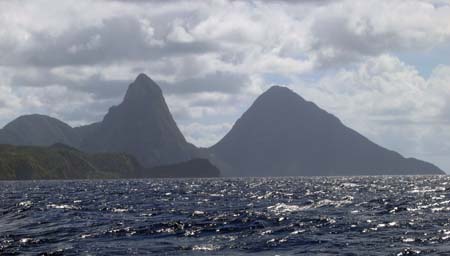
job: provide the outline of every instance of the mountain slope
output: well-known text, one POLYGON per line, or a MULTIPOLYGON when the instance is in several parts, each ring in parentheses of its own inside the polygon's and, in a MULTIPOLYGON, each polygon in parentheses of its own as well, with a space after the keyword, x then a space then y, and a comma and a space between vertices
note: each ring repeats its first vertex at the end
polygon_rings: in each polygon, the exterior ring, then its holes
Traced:
POLYGON ((191 159, 195 151, 195 147, 187 142, 173 119, 165 101, 161 90, 157 84, 144 74, 140 74, 136 79, 129 87, 123 102, 119 105, 111 108, 101 123, 96 125, 95 129, 88 134, 83 141, 81 149, 90 152, 124 152, 137 158, 140 163, 146 167, 150 167, 186 161, 191 159))
POLYGON ((136 160, 132 157, 125 154, 113 154, 109 153, 95 154, 87 154, 65 145, 61 144, 56 144, 50 147, 20 146, 4 145, 0 145, 0 180, 18 180, 41 179, 81 179, 104 178, 133 178, 140 177, 141 173, 141 168, 136 160))
POLYGON ((210 149, 214 163, 218 165, 224 175, 235 176, 249 176, 332 175, 367 175, 390 174, 444 174, 439 168, 429 163, 414 159, 406 159, 399 154, 377 145, 353 130, 345 126, 334 116, 319 108, 313 103, 307 101, 287 88, 274 86, 260 96, 235 124, 229 133, 220 141, 210 149))
POLYGON ((180 163, 144 169, 133 156, 121 153, 102 153, 88 154, 66 145, 62 144, 55 144, 49 147, 0 145, 0 180, 72 179, 100 179, 123 178, 167 178, 198 177, 216 177, 220 176, 219 170, 206 159, 194 159, 180 163))
POLYGON ((35 115, 28 115, 22 116, 9 123, 0 131, 0 144, 24 145, 41 146, 48 146, 57 143, 62 143, 76 147, 80 144, 81 140, 80 136, 67 124, 49 116, 33 114, 35 115))
MULTIPOLYGON (((74 126, 73 130, 81 139, 80 143, 87 137, 92 135, 100 126, 101 124, 100 122, 96 122, 96 123, 75 127, 74 126)), ((80 147, 81 145, 77 146, 80 147)))

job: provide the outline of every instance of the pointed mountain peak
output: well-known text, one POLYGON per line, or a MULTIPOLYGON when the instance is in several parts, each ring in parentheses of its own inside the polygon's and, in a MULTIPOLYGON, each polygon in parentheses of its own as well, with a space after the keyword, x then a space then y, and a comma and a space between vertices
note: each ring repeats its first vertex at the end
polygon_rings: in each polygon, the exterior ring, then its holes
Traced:
POLYGON ((146 75, 142 73, 137 76, 137 77, 133 83, 131 83, 128 89, 125 97, 125 101, 130 100, 148 99, 153 96, 162 97, 162 92, 160 88, 151 78, 146 75))
POLYGON ((130 85, 126 94, 124 101, 118 105, 111 108, 104 118, 102 122, 97 129, 84 139, 82 149, 91 152, 123 152, 136 157, 139 162, 146 167, 151 167, 159 165, 168 164, 189 160, 193 156, 196 151, 194 147, 187 143, 171 114, 163 96, 161 89, 154 81, 144 74, 140 74, 130 85))
POLYGON ((141 73, 136 77, 135 82, 142 83, 154 83, 152 79, 145 74, 143 73, 141 73))

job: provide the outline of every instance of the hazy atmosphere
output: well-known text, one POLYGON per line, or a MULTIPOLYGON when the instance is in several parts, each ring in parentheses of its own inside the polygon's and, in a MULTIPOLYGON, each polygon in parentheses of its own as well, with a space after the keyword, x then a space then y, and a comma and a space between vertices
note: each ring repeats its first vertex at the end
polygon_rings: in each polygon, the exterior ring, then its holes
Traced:
POLYGON ((39 113, 53 116, 76 126, 101 120, 111 105, 120 103, 128 86, 139 73, 145 73, 161 86, 172 114, 187 140, 198 146, 211 146, 224 136, 257 96, 274 84, 286 86, 340 118, 343 122, 379 144, 403 154, 432 162, 446 171, 450 171, 450 6, 450 1, 325 1, 233 1, 0 1, 0 127, 21 114, 39 113))
POLYGON ((0 0, 0 255, 259 255, 362 255, 366 256, 405 255, 450 255, 450 0, 169 0, 0 0))

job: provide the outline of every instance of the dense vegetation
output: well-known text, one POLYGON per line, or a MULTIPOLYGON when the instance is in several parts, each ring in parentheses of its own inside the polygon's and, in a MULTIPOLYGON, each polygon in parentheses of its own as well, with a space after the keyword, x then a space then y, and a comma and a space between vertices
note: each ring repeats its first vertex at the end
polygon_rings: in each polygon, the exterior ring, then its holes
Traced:
POLYGON ((73 148, 60 144, 56 144, 50 147, 20 146, 4 145, 0 145, 0 179, 7 180, 42 179, 77 179, 126 178, 137 177, 141 175, 141 168, 134 158, 125 154, 99 153, 101 154, 87 154, 73 148))
POLYGON ((203 159, 196 159, 172 165, 162 166, 151 168, 143 168, 134 157, 126 154, 118 153, 100 153, 90 154, 82 152, 74 148, 61 144, 56 144, 49 147, 27 146, 0 145, 0 180, 25 180, 48 179, 103 179, 126 178, 145 178, 198 177, 215 177, 220 176, 220 171, 207 160, 203 159))

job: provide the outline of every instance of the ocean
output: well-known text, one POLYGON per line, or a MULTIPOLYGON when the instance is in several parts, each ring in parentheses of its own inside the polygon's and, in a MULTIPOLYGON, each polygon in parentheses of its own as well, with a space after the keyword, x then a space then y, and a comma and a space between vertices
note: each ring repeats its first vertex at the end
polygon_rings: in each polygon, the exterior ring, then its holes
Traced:
POLYGON ((313 177, 182 179, 105 180, 73 181, 32 181, 0 182, 0 255, 215 255, 450 255, 450 185, 448 176, 390 176, 362 177, 313 177))

